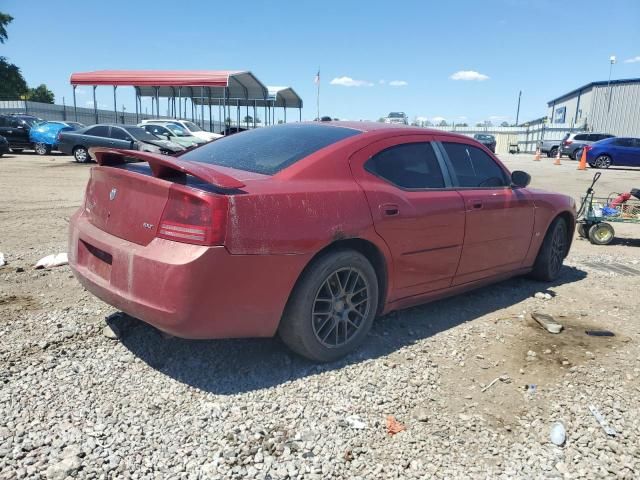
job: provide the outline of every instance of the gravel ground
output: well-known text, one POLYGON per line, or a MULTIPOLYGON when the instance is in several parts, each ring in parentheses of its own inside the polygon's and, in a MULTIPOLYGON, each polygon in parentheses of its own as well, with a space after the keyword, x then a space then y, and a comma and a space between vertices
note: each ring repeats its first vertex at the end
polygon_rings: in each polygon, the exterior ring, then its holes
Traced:
MULTIPOLYGON (((550 285, 517 278, 464 295, 389 315, 377 321, 365 348, 342 361, 318 366, 293 355, 276 339, 212 341, 188 341, 167 337, 141 322, 123 315, 82 290, 67 267, 35 271, 31 266, 42 256, 66 250, 66 219, 79 204, 89 168, 69 162, 69 157, 20 155, 0 159, 0 248, 9 263, 0 269, 0 479, 43 478, 204 478, 315 479, 340 478, 640 478, 640 358, 637 290, 640 285, 640 227, 620 226, 615 244, 599 248, 577 238, 560 280, 550 285), (565 328, 558 336, 547 333, 529 317, 532 311, 551 313, 565 328), (566 430, 566 444, 557 447, 548 439, 553 423, 561 421, 566 430), (594 405, 617 434, 608 436, 588 408, 594 405), (635 269, 639 275, 625 275, 606 266, 619 263, 635 269), (614 337, 595 337, 584 334, 589 329, 610 329, 614 337), (405 427, 398 434, 388 434, 389 415, 405 427)), ((504 159, 511 168, 526 168, 534 177, 534 186, 559 189, 576 196, 585 189, 590 173, 576 172, 572 161, 555 168, 549 160, 534 164, 531 156, 521 155, 504 159)), ((640 185, 639 171, 613 170, 603 173, 603 194, 640 185)))

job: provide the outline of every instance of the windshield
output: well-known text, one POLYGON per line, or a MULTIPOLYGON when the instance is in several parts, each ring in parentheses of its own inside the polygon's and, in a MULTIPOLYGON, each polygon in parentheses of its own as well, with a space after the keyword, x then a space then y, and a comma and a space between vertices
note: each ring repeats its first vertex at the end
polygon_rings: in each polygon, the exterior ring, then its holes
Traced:
POLYGON ((29 126, 31 127, 38 124, 46 122, 43 119, 34 117, 15 117, 23 121, 29 126))
POLYGON ((190 131, 194 132, 203 131, 199 126, 192 122, 187 121, 183 121, 183 123, 190 131))
POLYGON ((140 127, 123 127, 126 131, 132 135, 136 140, 145 141, 155 141, 159 140, 159 138, 140 127))
POLYGON ((405 117, 404 113, 398 112, 391 112, 388 117, 391 118, 403 118, 405 117))
POLYGON ((78 130, 86 127, 85 126, 85 125, 75 122, 67 122, 67 125, 73 129, 74 130, 78 130))
POLYGON ((301 159, 325 147, 341 140, 362 133, 357 130, 319 124, 286 124, 247 131, 223 138, 181 155, 181 159, 228 167, 263 174, 272 175, 291 165, 301 159))
POLYGON ((176 135, 176 136, 180 137, 184 137, 191 136, 189 132, 183 127, 181 125, 172 123, 169 123, 164 126, 176 135))

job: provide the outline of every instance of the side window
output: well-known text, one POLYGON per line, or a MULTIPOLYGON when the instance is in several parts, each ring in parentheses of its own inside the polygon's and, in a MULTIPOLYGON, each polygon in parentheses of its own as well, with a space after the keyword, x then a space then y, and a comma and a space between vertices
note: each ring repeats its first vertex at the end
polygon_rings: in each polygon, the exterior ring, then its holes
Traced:
POLYGON ((0 116, 0 127, 5 127, 7 126, 7 122, 5 117, 0 116))
POLYGON ((9 120, 9 126, 12 128, 17 128, 21 126, 24 126, 22 122, 20 120, 12 118, 12 119, 9 120))
POLYGON ((443 176, 432 146, 429 142, 421 142, 398 145, 388 148, 371 157, 365 164, 365 169, 371 173, 401 188, 419 189, 426 188, 445 188, 443 176))
POLYGON ((120 128, 116 127, 111 127, 111 138, 119 140, 127 141, 131 141, 132 139, 130 135, 127 132, 120 128))
POLYGON ((634 146, 634 142, 629 138, 620 138, 615 140, 615 144, 616 146, 627 147, 632 147, 634 146))
POLYGON ((92 128, 91 128, 84 133, 87 135, 89 135, 101 137, 108 137, 109 135, 109 128, 106 126, 96 126, 92 128))
POLYGON ((473 146, 461 143, 452 143, 444 142, 443 145, 449 159, 459 187, 503 187, 509 185, 505 172, 494 160, 483 151, 473 146))
POLYGON ((574 137, 575 142, 576 141, 586 141, 590 140, 589 135, 587 134, 579 134, 574 137))

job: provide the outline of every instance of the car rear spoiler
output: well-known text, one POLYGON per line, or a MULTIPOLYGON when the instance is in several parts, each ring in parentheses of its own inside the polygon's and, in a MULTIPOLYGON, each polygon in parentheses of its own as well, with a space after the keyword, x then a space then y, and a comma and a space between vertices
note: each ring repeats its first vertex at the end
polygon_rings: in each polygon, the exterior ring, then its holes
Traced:
POLYGON ((246 186, 243 182, 219 171, 208 165, 176 158, 164 155, 141 151, 98 147, 94 147, 89 150, 91 156, 95 158, 99 166, 114 166, 125 164, 127 157, 149 163, 153 176, 161 178, 177 174, 191 175, 224 190, 234 190, 246 186))

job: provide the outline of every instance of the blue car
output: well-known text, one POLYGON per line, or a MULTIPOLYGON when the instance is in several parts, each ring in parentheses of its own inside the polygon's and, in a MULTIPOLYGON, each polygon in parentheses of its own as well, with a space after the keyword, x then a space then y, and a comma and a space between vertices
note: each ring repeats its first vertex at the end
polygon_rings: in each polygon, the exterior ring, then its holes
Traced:
POLYGON ((33 145, 35 152, 40 155, 46 155, 57 149, 58 138, 58 134, 63 131, 69 131, 78 130, 86 126, 77 122, 45 121, 44 122, 38 123, 32 126, 29 133, 30 141, 33 145))
POLYGON ((609 168, 609 166, 640 166, 640 139, 636 138, 620 137, 613 137, 596 142, 589 146, 587 153, 587 163, 594 168, 609 168))

